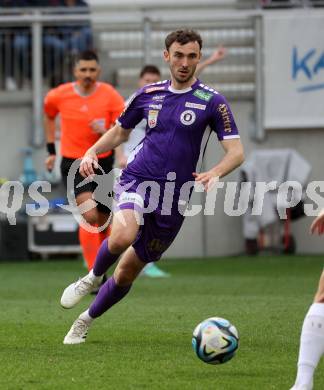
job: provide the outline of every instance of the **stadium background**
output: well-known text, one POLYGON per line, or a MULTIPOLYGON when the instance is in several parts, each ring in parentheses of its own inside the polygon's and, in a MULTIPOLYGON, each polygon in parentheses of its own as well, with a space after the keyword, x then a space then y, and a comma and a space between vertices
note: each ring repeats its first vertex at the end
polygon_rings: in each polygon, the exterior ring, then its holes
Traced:
MULTIPOLYGON (((61 343, 76 314, 88 306, 93 297, 86 297, 77 309, 66 311, 58 304, 63 289, 85 271, 81 261, 67 261, 68 257, 55 257, 50 261, 17 262, 9 255, 22 245, 21 232, 18 227, 5 257, 1 246, 0 277, 0 389, 102 389, 195 390, 199 389, 228 390, 288 390, 294 382, 301 325, 323 266, 323 238, 312 237, 307 234, 311 218, 300 219, 292 225, 300 253, 320 253, 320 255, 268 256, 232 256, 245 251, 240 218, 224 215, 222 195, 217 202, 215 216, 188 218, 179 238, 167 254, 172 260, 162 260, 161 265, 172 277, 157 279, 140 277, 128 297, 95 323, 85 345, 70 347, 61 343), (237 355, 231 362, 217 367, 204 364, 196 358, 191 347, 192 331, 199 322, 211 316, 223 316, 235 324, 240 334, 240 345, 237 355)), ((228 96, 241 132, 247 156, 255 149, 293 147, 313 165, 310 180, 322 180, 323 126, 321 122, 323 89, 318 89, 309 94, 294 94, 297 82, 303 82, 296 87, 320 86, 324 83, 321 63, 324 10, 322 1, 301 0, 277 1, 265 0, 261 1, 235 0, 159 0, 89 0, 91 15, 76 13, 66 15, 28 10, 10 16, 8 9, 0 11, 0 45, 2 50, 11 39, 12 29, 18 26, 33 26, 35 45, 33 55, 33 78, 24 77, 20 84, 18 72, 13 75, 17 80, 15 88, 6 84, 3 62, 3 50, 0 54, 0 179, 18 180, 23 170, 23 148, 32 146, 34 163, 37 173, 42 175, 45 152, 42 131, 42 98, 51 81, 41 75, 41 53, 40 28, 43 23, 70 24, 90 18, 103 68, 103 79, 112 82, 126 98, 135 88, 139 69, 144 62, 152 62, 162 67, 164 78, 169 74, 160 57, 165 33, 180 26, 194 27, 201 32, 205 41, 204 53, 209 54, 219 44, 227 46, 229 54, 224 61, 207 69, 200 78, 228 96), (294 81, 290 67, 292 48, 295 44, 301 56, 313 49, 314 55, 307 64, 311 72, 311 78, 306 77, 302 65, 294 81), (272 102, 279 102, 275 115, 271 117, 271 105, 267 105, 268 94, 277 88, 281 91, 272 102), (292 127, 271 128, 268 122, 286 116, 292 127), (306 113, 308 124, 304 126, 300 115, 306 113), (295 103, 287 95, 289 91, 294 95, 295 103)), ((214 139, 209 143, 205 165, 210 166, 219 154, 219 146, 214 139)), ((315 376, 315 390, 324 389, 323 360, 315 376)), ((55 64, 69 78, 69 61, 55 64)), ((61 195, 61 189, 55 187, 50 197, 61 195)), ((239 175, 236 171, 225 180, 236 180, 239 175)), ((12 231, 7 225, 2 225, 1 234, 12 231)))
MULTIPOLYGON (((163 78, 168 77, 168 71, 161 57, 164 36, 168 31, 185 25, 201 31, 204 41, 203 53, 208 56, 219 43, 228 48, 228 56, 224 61, 208 68, 201 76, 201 80, 220 91, 229 99, 241 133, 247 157, 252 150, 260 148, 294 148, 312 164, 311 180, 322 180, 322 151, 324 139, 323 125, 307 126, 298 129, 293 125, 279 129, 265 128, 266 95, 265 86, 278 82, 273 73, 266 71, 270 61, 265 50, 265 20, 271 16, 275 19, 297 17, 301 25, 313 15, 324 19, 324 12, 320 1, 285 1, 201 0, 198 7, 196 1, 178 1, 176 5, 171 1, 89 0, 91 15, 80 14, 79 10, 60 18, 60 24, 74 23, 90 18, 95 40, 95 45, 99 52, 103 70, 102 80, 112 82, 126 98, 135 89, 139 68, 145 63, 152 62, 162 67, 163 78)), ((55 13, 33 10, 21 14, 19 9, 17 15, 6 15, 3 11, 0 16, 1 33, 3 38, 7 30, 19 26, 30 26, 35 40, 33 55, 33 77, 13 91, 6 90, 4 80, 0 83, 2 87, 0 95, 0 177, 17 180, 22 171, 23 159, 21 149, 32 145, 34 162, 37 173, 42 173, 45 150, 41 124, 42 98, 48 87, 47 80, 43 80, 40 67, 42 51, 39 36, 42 24, 57 23, 58 18, 55 13)), ((199 216, 187 218, 179 238, 166 255, 170 257, 186 257, 232 255, 244 252, 244 240, 242 236, 241 218, 225 216, 223 209, 224 190, 219 192, 214 216, 199 216)), ((322 253, 322 240, 306 235, 311 218, 304 218, 292 224, 293 233, 296 238, 299 253, 322 253)), ((213 137, 209 142, 204 166, 211 166, 221 151, 213 137)), ((309 110, 309 118, 322 107, 323 89, 315 92, 317 108, 314 104, 309 110)), ((319 44, 321 34, 314 36, 305 32, 305 40, 309 39, 309 46, 319 44)), ((294 102, 283 97, 279 104, 290 110, 294 102)), ((224 180, 229 181, 237 180, 238 173, 234 172, 224 180)), ((278 42, 276 64, 285 53, 280 51, 278 42)), ((61 64, 63 72, 69 73, 68 64, 61 64)), ((323 79, 320 68, 315 77, 323 79)), ((196 199, 200 202, 202 195, 197 195, 196 199)), ((267 31, 271 32, 271 21, 267 31)), ((280 43, 285 44, 284 35, 280 43)), ((287 90, 290 81, 287 76, 287 90)), ((51 196, 57 196, 56 189, 51 196)), ((278 67, 278 75, 283 71, 278 67)), ((304 98, 308 99, 309 95, 304 94, 304 98)))

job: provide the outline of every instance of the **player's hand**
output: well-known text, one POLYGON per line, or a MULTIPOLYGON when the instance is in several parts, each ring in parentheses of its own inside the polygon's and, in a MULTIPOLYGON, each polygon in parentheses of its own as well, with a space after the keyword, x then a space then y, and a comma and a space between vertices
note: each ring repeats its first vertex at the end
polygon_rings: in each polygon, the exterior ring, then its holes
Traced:
POLYGON ((202 184, 207 192, 210 191, 219 180, 219 175, 218 175, 212 170, 206 172, 196 173, 197 172, 192 173, 195 179, 195 182, 202 184))
POLYGON ((213 63, 221 60, 224 59, 227 54, 227 49, 222 46, 219 46, 211 55, 208 59, 209 59, 211 63, 213 63))
POLYGON ((105 125, 105 120, 103 119, 94 119, 94 120, 89 123, 91 124, 89 124, 92 130, 96 133, 101 135, 105 133, 106 132, 105 125))
POLYGON ((322 235, 324 232, 324 210, 322 210, 319 215, 315 218, 311 225, 310 230, 311 234, 315 234, 322 235))
POLYGON ((45 163, 46 168, 50 173, 53 169, 55 164, 56 159, 56 155, 50 155, 46 158, 45 163))
POLYGON ((98 163, 98 158, 95 152, 88 150, 82 159, 79 170, 80 174, 84 177, 92 177, 96 174, 94 170, 98 168, 99 164, 98 163))

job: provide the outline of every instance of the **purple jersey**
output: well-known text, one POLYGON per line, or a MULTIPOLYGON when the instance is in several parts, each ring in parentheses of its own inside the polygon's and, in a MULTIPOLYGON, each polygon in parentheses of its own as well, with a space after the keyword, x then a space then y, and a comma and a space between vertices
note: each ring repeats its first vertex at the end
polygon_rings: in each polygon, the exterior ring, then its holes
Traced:
POLYGON ((193 180, 192 172, 194 172, 199 158, 203 135, 207 125, 216 133, 219 140, 239 138, 238 131, 230 108, 225 98, 213 89, 203 84, 198 80, 189 88, 182 90, 176 90, 171 87, 170 80, 167 80, 146 86, 135 93, 125 110, 117 122, 125 129, 133 129, 143 118, 147 120, 146 135, 143 142, 136 149, 123 173, 126 177, 130 175, 145 180, 166 181, 168 172, 176 172, 176 189, 179 189, 184 182, 193 180))

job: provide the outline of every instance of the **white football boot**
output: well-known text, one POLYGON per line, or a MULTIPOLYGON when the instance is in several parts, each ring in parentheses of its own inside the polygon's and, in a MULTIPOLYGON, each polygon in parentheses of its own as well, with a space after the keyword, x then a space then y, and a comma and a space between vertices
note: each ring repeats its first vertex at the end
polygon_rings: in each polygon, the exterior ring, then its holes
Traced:
POLYGON ((63 344, 77 344, 84 343, 87 336, 87 334, 90 324, 80 318, 77 318, 68 332, 63 341, 63 344))
POLYGON ((95 278, 90 273, 85 276, 76 282, 69 285, 64 291, 62 295, 60 303, 62 307, 68 309, 72 308, 81 301, 83 297, 89 294, 94 290, 98 288, 102 282, 103 276, 95 278))

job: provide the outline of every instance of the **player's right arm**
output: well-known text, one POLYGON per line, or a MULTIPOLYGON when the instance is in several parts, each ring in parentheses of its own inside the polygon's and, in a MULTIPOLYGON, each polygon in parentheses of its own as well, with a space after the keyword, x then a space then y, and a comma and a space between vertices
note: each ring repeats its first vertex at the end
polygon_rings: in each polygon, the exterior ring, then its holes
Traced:
POLYGON ((86 177, 94 175, 94 169, 98 168, 98 159, 97 155, 116 148, 124 142, 128 140, 131 131, 143 118, 143 104, 141 100, 143 90, 138 90, 128 102, 128 104, 123 112, 118 119, 115 125, 98 140, 85 154, 81 162, 79 171, 82 176, 86 177))
POLYGON ((48 155, 45 161, 45 165, 47 170, 51 171, 54 167, 55 162, 56 158, 55 141, 55 118, 59 111, 58 106, 59 97, 57 89, 52 89, 46 96, 44 102, 44 126, 46 142, 47 149, 48 155))
POLYGON ((117 162, 118 167, 121 169, 125 168, 127 164, 127 158, 124 152, 124 145, 122 144, 115 148, 115 159, 117 162))
POLYGON ((117 147, 127 140, 132 129, 125 129, 118 124, 117 124, 103 135, 85 154, 81 162, 79 171, 82 176, 86 177, 94 175, 94 169, 98 168, 98 155, 113 149, 117 147))
POLYGON ((48 155, 45 161, 45 165, 48 171, 52 171, 53 170, 56 158, 55 143, 55 118, 52 118, 45 114, 44 119, 44 125, 46 142, 48 155))
POLYGON ((318 235, 320 235, 324 234, 324 208, 314 220, 311 225, 310 230, 311 233, 314 234, 317 232, 318 235))

